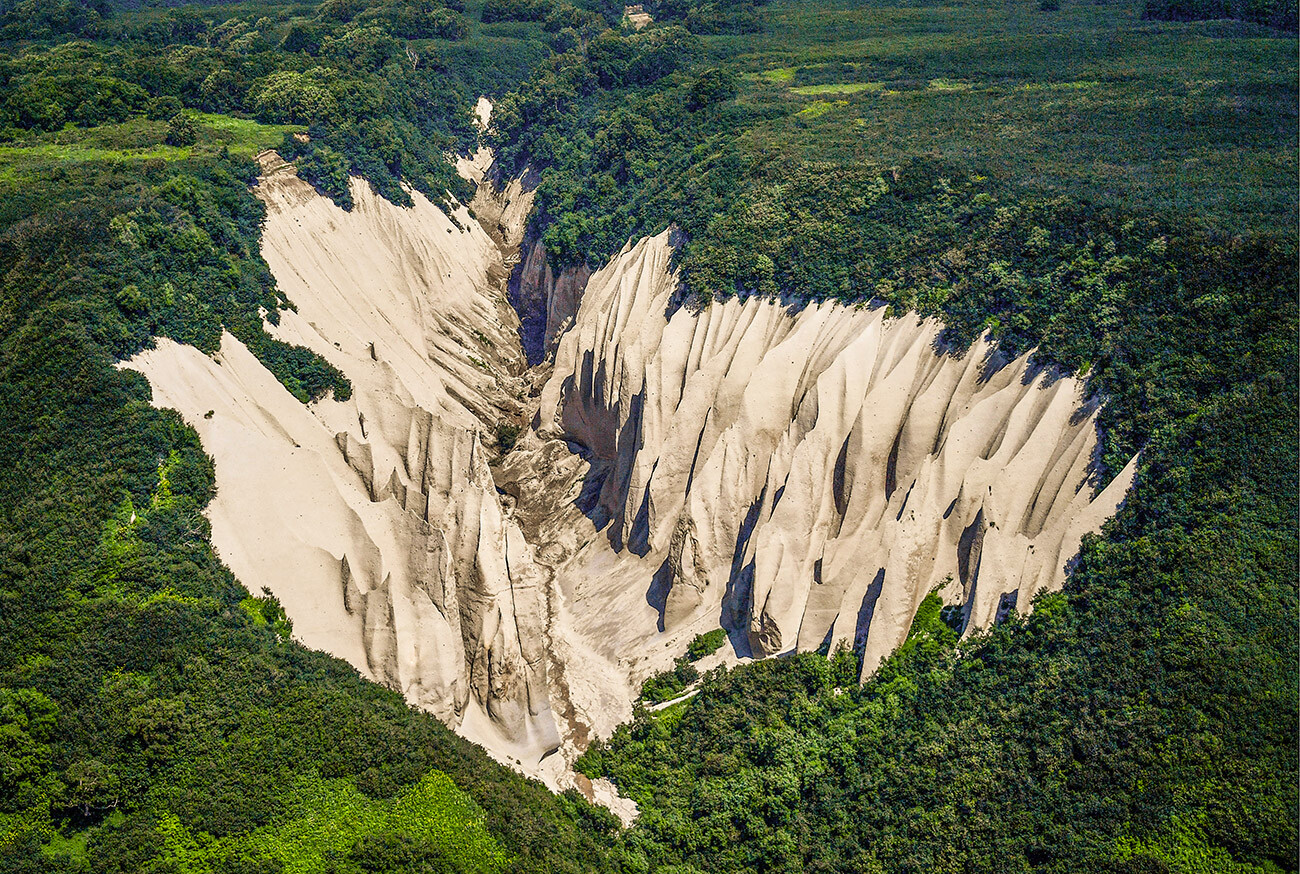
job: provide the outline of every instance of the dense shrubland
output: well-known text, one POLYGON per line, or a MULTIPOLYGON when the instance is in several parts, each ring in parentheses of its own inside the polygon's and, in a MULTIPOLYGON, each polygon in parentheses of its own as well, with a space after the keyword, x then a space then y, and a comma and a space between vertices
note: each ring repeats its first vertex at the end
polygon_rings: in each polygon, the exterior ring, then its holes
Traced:
POLYGON ((881 2, 831 9, 793 0, 767 9, 770 33, 740 37, 695 35, 665 24, 638 34, 613 34, 554 58, 498 107, 495 143, 508 167, 545 169, 537 219, 556 265, 603 261, 629 238, 676 222, 693 240, 730 204, 754 201, 751 184, 783 181, 791 167, 813 166, 833 184, 865 163, 888 169, 924 156, 947 168, 951 182, 984 177, 986 193, 1015 200, 1065 198, 1078 203, 1187 221, 1230 235, 1249 229, 1289 230, 1294 209, 1292 140, 1296 128, 1289 37, 1279 32, 1231 25, 1151 27, 1117 6, 1070 5, 1049 19, 980 7, 944 15, 914 34, 927 14, 881 2))
POLYGON ((111 365, 163 335, 214 352, 224 329, 242 339, 301 401, 351 391, 346 377, 309 351, 276 341, 262 329, 287 305, 258 252, 264 210, 251 192, 254 152, 307 128, 311 143, 286 138, 332 172, 364 171, 388 195, 402 198, 398 177, 439 197, 451 172, 443 154, 474 142, 464 82, 449 78, 422 37, 461 15, 449 5, 417 3, 265 5, 127 13, 79 4, 4 6, 6 46, 0 62, 0 373, 0 870, 92 872, 458 872, 607 870, 621 853, 610 816, 523 779, 343 663, 290 641, 291 625, 274 597, 247 593, 213 554, 203 510, 215 490, 213 464, 179 416, 152 408, 148 383, 111 365))
MULTIPOLYGON (((1109 400, 1103 415, 1104 469, 1113 473, 1164 424, 1189 414, 1229 381, 1247 376, 1244 346, 1291 296, 1295 237, 1252 209, 1238 208, 1204 223, 1168 201, 1160 210, 1111 205, 1045 188, 1039 171, 997 179, 955 156, 921 153, 886 164, 863 153, 855 159, 809 160, 798 136, 794 155, 780 130, 790 115, 835 137, 848 119, 822 121, 826 102, 774 102, 763 84, 739 90, 735 69, 715 67, 708 51, 730 51, 670 26, 638 34, 608 33, 586 46, 557 56, 498 106, 493 140, 506 167, 543 170, 537 197, 537 231, 555 267, 604 261, 630 238, 676 224, 686 239, 680 262, 687 295, 700 303, 722 294, 779 296, 792 302, 834 299, 848 303, 872 299, 943 318, 958 349, 988 328, 1013 355, 1038 346, 1040 360, 1090 375, 1092 386, 1109 400), (1207 319, 1222 329, 1204 331, 1207 319)), ((1295 136, 1295 99, 1279 86, 1272 94, 1284 116, 1257 130, 1220 129, 1224 139, 1245 136, 1259 148, 1278 149, 1295 136)), ((1046 74, 1032 33, 1019 57, 969 55, 1004 76, 1035 80, 1046 74)), ((1123 128, 1106 132, 1092 148, 1095 153, 1126 138, 1123 128)), ((797 79, 793 67, 758 79, 797 79)), ((815 10, 794 23, 815 31, 815 10)), ((870 32, 871 12, 859 13, 864 31, 870 32)), ((846 67, 816 75, 862 74, 846 67)), ((1077 39, 1095 38, 1085 20, 1077 39)), ((1143 56, 1139 66, 1153 69, 1156 60, 1143 56)), ((1184 175, 1161 184, 1185 185, 1184 175)), ((1294 216, 1294 191, 1285 214, 1294 216)), ((1172 148, 1179 133, 1164 134, 1172 148)), ((1132 137, 1151 135, 1135 126, 1132 137)), ((1166 50, 1156 41, 1148 54, 1166 50)))
POLYGON ((1295 0, 1269 0, 1250 2, 1235 0, 1147 0, 1143 9, 1143 17, 1148 19, 1174 21, 1193 21, 1223 19, 1237 19, 1293 31, 1297 29, 1298 8, 1295 0))
POLYGON ((1291 364, 1279 377, 1245 380, 1152 439, 1135 493, 1101 537, 1089 537, 1064 593, 1039 597, 1033 613, 963 642, 924 607, 902 649, 859 690, 853 654, 801 655, 709 675, 692 702, 670 721, 644 712, 579 762, 590 776, 608 775, 642 806, 641 828, 659 848, 652 858, 685 859, 702 871, 1204 871, 1269 872, 1296 868, 1296 589, 1294 326, 1280 325, 1260 338, 1291 364))
POLYGON ((258 252, 262 206, 247 193, 256 169, 248 162, 214 159, 170 167, 162 162, 140 165, 140 173, 104 171, 89 167, 26 181, 39 187, 11 195, 3 216, 7 224, 0 238, 0 252, 5 270, 0 282, 5 301, 0 328, 6 335, 23 329, 29 320, 59 309, 110 356, 123 357, 140 350, 153 336, 166 336, 210 352, 217 351, 223 329, 239 337, 294 394, 305 402, 331 391, 345 399, 352 389, 345 376, 312 353, 269 337, 263 330, 261 311, 274 322, 285 303, 258 252))
POLYGON ((658 0, 643 5, 657 20, 679 22, 692 32, 700 34, 742 34, 762 31, 762 26, 758 9, 770 0, 706 0, 702 2, 687 0, 658 0))
POLYGON ((351 205, 344 178, 348 172, 366 177, 384 196, 399 203, 410 202, 401 180, 438 202, 469 193, 446 156, 471 149, 477 138, 471 111, 476 95, 438 49, 464 39, 469 26, 458 0, 394 0, 362 3, 339 0, 313 8, 290 4, 242 5, 228 10, 185 8, 142 17, 86 12, 75 34, 95 39, 43 49, 39 43, 61 32, 21 5, 0 18, 5 36, 28 43, 0 63, 0 83, 6 96, 0 111, 0 139, 19 139, 34 132, 59 130, 68 122, 82 128, 142 115, 165 101, 211 113, 240 114, 263 122, 298 125, 308 136, 286 137, 282 146, 287 158, 301 158, 304 174, 342 205, 351 205))
MULTIPOLYGON (((879 3, 648 3, 658 23, 637 34, 619 29, 622 4, 527 0, 261 3, 120 12, 121 3, 0 2, 0 411, 0 871, 647 871, 1296 870, 1296 290, 1294 39, 1250 25, 1139 24, 1136 10, 1109 4, 935 9, 879 3), (248 192, 254 150, 276 142, 321 190, 347 205, 349 173, 401 203, 403 181, 436 199, 465 192, 445 157, 473 144, 472 98, 499 95, 492 138, 507 171, 541 171, 534 226, 556 266, 602 262, 630 237, 678 225, 686 306, 733 294, 885 304, 943 318, 952 355, 986 329, 1012 354, 1037 346, 1043 364, 1085 373, 1103 401, 1103 474, 1144 450, 1138 485, 1118 518, 1086 543, 1064 593, 1042 597, 1033 613, 959 644, 936 599, 927 599, 903 648, 860 690, 855 653, 810 654, 707 674, 696 697, 626 726, 582 760, 589 775, 607 774, 642 805, 639 825, 621 834, 610 815, 521 779, 338 661, 293 645, 279 604, 245 592, 213 555, 201 511, 215 487, 211 462, 176 415, 151 409, 146 382, 110 363, 166 335, 211 351, 225 328, 243 339, 301 400, 350 390, 345 378, 310 353, 274 342, 261 328, 284 304, 257 252, 261 208, 248 192)), ((665 699, 696 680, 685 658, 646 694, 665 699)))
POLYGON ((304 401, 323 390, 346 391, 346 380, 313 355, 267 338, 256 309, 283 305, 256 251, 260 210, 247 188, 251 164, 229 161, 90 167, 42 178, 28 200, 8 199, 0 242, 0 640, 0 759, 0 871, 277 871, 316 857, 340 870, 593 870, 604 865, 596 831, 576 825, 575 805, 501 768, 429 716, 411 713, 398 694, 373 687, 342 662, 286 641, 288 625, 277 602, 248 595, 212 553, 202 509, 214 491, 212 462, 176 415, 151 408, 147 382, 110 364, 160 334, 213 350, 223 326, 243 337, 304 401), (410 858, 408 869, 373 860, 410 858))

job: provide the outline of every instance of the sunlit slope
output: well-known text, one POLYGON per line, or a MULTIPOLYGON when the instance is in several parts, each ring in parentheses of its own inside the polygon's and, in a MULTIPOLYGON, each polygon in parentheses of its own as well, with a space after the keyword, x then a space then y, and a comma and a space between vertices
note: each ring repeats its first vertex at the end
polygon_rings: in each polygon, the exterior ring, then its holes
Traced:
POLYGON ((986 341, 956 355, 938 342, 941 326, 909 315, 887 319, 885 309, 822 305, 795 310, 761 300, 714 302, 697 312, 669 307, 677 283, 667 233, 630 246, 590 280, 571 329, 561 338, 538 415, 539 433, 580 445, 591 464, 588 513, 604 535, 557 570, 579 629, 621 661, 660 650, 655 628, 682 647, 689 634, 721 625, 731 631, 736 652, 760 656, 843 644, 864 653, 865 675, 902 642, 920 601, 933 589, 962 609, 963 624, 977 630, 1028 606, 1040 591, 1059 588, 1082 537, 1112 514, 1132 480, 1132 464, 1100 492, 1091 474, 1097 443, 1095 405, 1083 403, 1080 382, 998 354, 986 341), (614 550, 618 572, 598 554, 614 550))

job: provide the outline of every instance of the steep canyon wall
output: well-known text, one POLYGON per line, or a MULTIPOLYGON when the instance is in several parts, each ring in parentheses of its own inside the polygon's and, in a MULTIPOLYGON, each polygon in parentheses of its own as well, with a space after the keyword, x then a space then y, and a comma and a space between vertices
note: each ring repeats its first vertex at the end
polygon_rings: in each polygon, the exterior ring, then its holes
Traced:
MULTIPOLYGON (((364 674, 393 688, 506 757, 537 759, 560 743, 549 704, 545 659, 547 626, 545 579, 536 569, 531 548, 502 506, 488 465, 497 421, 522 420, 525 363, 517 342, 518 320, 505 298, 508 240, 494 240, 462 207, 453 220, 416 192, 410 210, 394 206, 354 179, 352 212, 338 209, 271 154, 256 192, 268 208, 262 253, 297 312, 285 312, 274 335, 318 352, 350 377, 355 393, 346 403, 329 398, 305 407, 292 398, 239 341, 227 334, 215 359, 166 340, 128 364, 149 376, 157 404, 179 409, 217 460, 219 494, 210 508, 214 547, 250 589, 266 585, 281 599, 303 642, 346 658, 364 674)), ((494 226, 509 232, 523 223, 498 201, 494 226)))
MULTIPOLYGON (((937 587, 947 603, 961 604, 968 628, 986 627, 1011 606, 1024 610, 1041 589, 1059 587, 1083 536, 1112 514, 1131 482, 1132 464, 1096 496, 1089 473, 1097 441, 1094 411, 1077 381, 1030 368, 1028 356, 1008 361, 986 340, 958 355, 939 348, 940 324, 910 316, 889 320, 882 308, 814 305, 795 311, 773 301, 717 301, 699 312, 669 308, 676 287, 667 232, 631 245, 588 282, 572 327, 560 340, 536 420, 539 434, 580 444, 597 474, 600 489, 587 512, 606 536, 600 544, 652 574, 640 587, 659 629, 727 627, 739 652, 761 656, 843 642, 864 650, 864 672, 871 672, 904 638, 921 598, 937 587)), ((592 614, 605 615, 602 594, 588 591, 592 614)), ((630 632, 628 645, 645 645, 630 632)))

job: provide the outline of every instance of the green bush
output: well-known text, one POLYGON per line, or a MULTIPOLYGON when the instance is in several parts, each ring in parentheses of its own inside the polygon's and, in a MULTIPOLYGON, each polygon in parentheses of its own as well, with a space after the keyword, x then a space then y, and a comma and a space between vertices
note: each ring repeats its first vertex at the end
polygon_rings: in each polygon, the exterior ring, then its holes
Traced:
POLYGON ((1235 19, 1252 22, 1294 32, 1298 26, 1298 8, 1295 0, 1146 0, 1141 14, 1144 19, 1175 21, 1197 21, 1219 19, 1235 19))
POLYGON ((706 633, 697 635, 688 644, 687 656, 690 661, 696 661, 717 651, 725 643, 727 638, 726 631, 722 629, 716 629, 706 633))
POLYGON ((267 625, 283 640, 289 640, 292 635, 292 621, 287 615, 281 603, 268 588, 263 587, 261 597, 244 597, 239 606, 249 614, 255 625, 267 625))
POLYGON ((165 141, 167 145, 182 147, 194 145, 198 137, 198 130, 194 120, 184 114, 178 113, 169 120, 165 141))
POLYGON ((179 99, 173 96, 161 96, 149 99, 146 108, 146 117, 155 121, 169 121, 182 113, 183 105, 179 99))
POLYGON ((661 703, 682 694, 689 685, 697 681, 700 676, 699 671, 684 658, 680 658, 675 661, 672 669, 653 676, 643 681, 640 692, 640 699, 654 703, 661 703))
POLYGON ((521 426, 515 423, 504 420, 497 422, 495 433, 497 444, 501 451, 508 451, 514 447, 522 430, 521 426))
POLYGON ((346 157, 324 144, 310 144, 305 148, 300 148, 290 134, 281 149, 282 153, 296 154, 296 167, 299 174, 336 203, 346 209, 351 209, 353 202, 349 186, 350 168, 346 157))

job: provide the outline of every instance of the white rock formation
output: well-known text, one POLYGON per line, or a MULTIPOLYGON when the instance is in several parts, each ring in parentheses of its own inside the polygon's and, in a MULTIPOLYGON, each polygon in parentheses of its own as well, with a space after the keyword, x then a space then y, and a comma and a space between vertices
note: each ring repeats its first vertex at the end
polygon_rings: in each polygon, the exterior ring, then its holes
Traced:
MULTIPOLYGON (((1094 498, 1087 473, 1096 448, 1095 410, 1081 405, 1081 384, 1030 369, 1027 357, 1004 361, 985 340, 961 356, 935 353, 941 325, 911 316, 889 321, 883 309, 822 304, 795 311, 761 300, 715 302, 697 314, 680 308, 666 318, 676 286, 667 232, 630 246, 589 280, 573 328, 562 337, 538 415, 538 432, 583 446, 601 488, 589 514, 605 534, 585 552, 614 551, 608 561, 632 564, 642 575, 639 586, 664 631, 721 625, 742 631, 732 642, 758 656, 845 642, 865 648, 865 673, 902 642, 922 597, 938 587, 947 603, 962 603, 970 628, 985 627, 1010 605, 1024 610, 1040 590, 1059 587, 1083 536, 1111 515, 1132 481, 1132 463, 1094 498)), ((564 590, 584 591, 572 609, 577 628, 601 628, 611 655, 623 659, 649 643, 646 610, 629 617, 622 592, 591 590, 591 556, 579 556, 559 571, 564 590), (632 627, 605 629, 612 616, 632 627)))
MULTIPOLYGON (((218 495, 209 509, 215 548, 251 591, 267 586, 281 599, 304 643, 337 654, 521 769, 633 813, 605 784, 591 785, 566 767, 589 740, 628 718, 639 681, 670 664, 693 634, 723 625, 732 640, 708 665, 843 641, 862 647, 868 672, 902 640, 919 601, 936 586, 980 628, 1010 606, 1023 610, 1038 591, 1059 586, 1082 537, 1112 513, 1131 481, 1132 464, 1095 497, 1087 478, 1097 433, 1076 381, 1030 370, 1026 359, 1003 361, 983 342, 961 356, 935 353, 938 324, 828 304, 795 311, 758 299, 669 311, 676 285, 667 233, 630 245, 600 271, 551 272, 540 246, 528 245, 510 288, 541 366, 529 370, 506 291, 532 200, 519 179, 496 190, 488 183, 454 221, 417 193, 411 209, 396 208, 354 181, 354 211, 341 211, 270 154, 257 192, 268 208, 262 253, 296 309, 272 333, 318 352, 351 378, 353 398, 300 405, 233 336, 214 358, 165 340, 127 364, 150 378, 156 405, 178 408, 217 461, 218 495), (496 458, 497 425, 537 423, 504 458, 496 458)), ((468 179, 489 178, 490 155, 460 164, 468 179)))
POLYGON ((557 274, 548 262, 546 250, 540 242, 525 239, 520 251, 521 267, 512 273, 509 289, 511 302, 521 317, 521 342, 531 364, 543 364, 552 357, 559 339, 572 325, 592 271, 584 265, 567 268, 557 274))
POLYGON ((165 340, 128 364, 149 376, 157 404, 179 409, 217 460, 218 494, 210 508, 214 547, 239 578, 255 591, 265 584, 281 599, 303 642, 346 658, 367 676, 392 687, 506 758, 537 760, 560 743, 549 705, 545 667, 548 577, 532 561, 532 550, 499 501, 484 444, 501 418, 519 417, 522 365, 516 319, 503 294, 508 273, 499 245, 461 208, 453 221, 417 192, 412 209, 397 208, 354 179, 354 211, 343 212, 270 154, 257 192, 268 208, 262 254, 298 311, 284 313, 276 336, 313 349, 347 374, 355 388, 351 400, 300 405, 238 341, 227 334, 215 359, 165 340))

